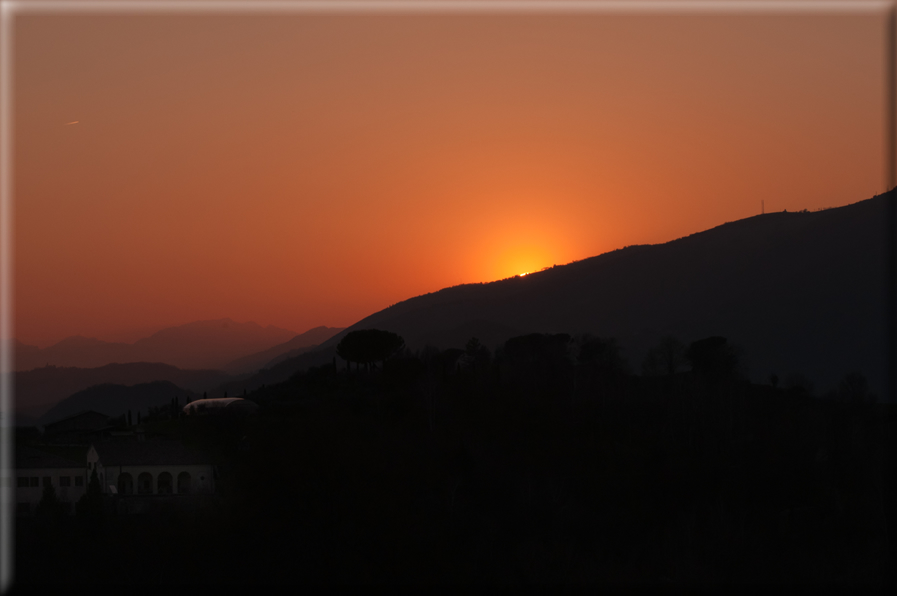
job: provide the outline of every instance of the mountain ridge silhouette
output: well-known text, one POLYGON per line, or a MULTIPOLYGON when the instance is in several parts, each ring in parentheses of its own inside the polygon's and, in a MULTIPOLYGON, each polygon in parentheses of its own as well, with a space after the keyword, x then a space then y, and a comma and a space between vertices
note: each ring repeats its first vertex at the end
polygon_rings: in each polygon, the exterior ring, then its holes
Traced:
POLYGON ((165 328, 133 343, 108 342, 78 335, 68 337, 46 348, 36 348, 16 340, 16 371, 24 371, 49 365, 84 368, 96 368, 112 363, 157 362, 168 364, 184 369, 222 369, 230 362, 285 342, 297 336, 295 332, 270 325, 265 328, 253 322, 237 323, 229 318, 199 321, 165 328))
MULTIPOLYGON (((322 344, 321 349, 333 348, 346 334, 356 329, 377 328, 400 334, 412 350, 429 343, 441 348, 460 347, 449 332, 466 325, 472 336, 477 336, 478 321, 524 333, 590 333, 603 337, 617 337, 633 365, 638 365, 646 350, 668 334, 687 342, 718 334, 743 347, 750 378, 763 381, 773 372, 784 379, 791 374, 804 374, 817 382, 820 389, 832 388, 844 374, 856 370, 865 375, 879 396, 885 387, 885 289, 886 201, 894 199, 894 191, 849 205, 817 211, 768 213, 730 222, 662 244, 631 246, 527 275, 491 282, 456 286, 405 300, 364 318, 322 344)), ((493 333, 487 346, 492 349, 506 339, 493 333)))
POLYGON ((259 352, 236 359, 225 366, 224 370, 230 374, 240 374, 254 372, 263 368, 270 368, 282 361, 310 350, 345 328, 318 326, 294 337, 288 341, 259 352))

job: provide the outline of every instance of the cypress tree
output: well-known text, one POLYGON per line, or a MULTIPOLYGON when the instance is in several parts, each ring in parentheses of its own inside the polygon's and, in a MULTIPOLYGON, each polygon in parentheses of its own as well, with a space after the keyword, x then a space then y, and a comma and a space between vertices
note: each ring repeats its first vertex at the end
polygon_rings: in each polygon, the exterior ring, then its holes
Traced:
POLYGON ((41 499, 36 508, 36 514, 42 517, 53 519, 58 519, 62 512, 61 504, 51 481, 44 485, 41 499))
POLYGON ((79 517, 86 518, 92 530, 99 530, 103 522, 103 502, 102 491, 96 469, 94 466, 88 485, 87 490, 76 505, 76 512, 79 517))

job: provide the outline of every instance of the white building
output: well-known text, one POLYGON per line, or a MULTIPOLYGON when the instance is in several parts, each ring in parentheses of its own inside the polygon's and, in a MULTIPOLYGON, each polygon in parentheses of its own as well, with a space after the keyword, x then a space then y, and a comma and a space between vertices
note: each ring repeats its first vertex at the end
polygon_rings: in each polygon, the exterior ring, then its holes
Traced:
POLYGON ((214 467, 208 458, 197 451, 185 447, 181 442, 172 440, 146 440, 142 441, 105 441, 92 444, 87 452, 87 475, 96 469, 104 494, 133 495, 169 495, 210 494, 215 491, 214 467))
POLYGON ((37 505, 42 498, 44 486, 48 484, 52 486, 64 510, 70 513, 74 512, 74 504, 85 494, 88 477, 84 461, 75 461, 27 446, 17 446, 15 450, 16 460, 16 492, 17 514, 25 515, 34 513, 37 505))
POLYGON ((199 399, 184 406, 183 411, 186 415, 250 414, 255 413, 258 409, 258 405, 251 401, 241 398, 214 398, 210 399, 199 399))

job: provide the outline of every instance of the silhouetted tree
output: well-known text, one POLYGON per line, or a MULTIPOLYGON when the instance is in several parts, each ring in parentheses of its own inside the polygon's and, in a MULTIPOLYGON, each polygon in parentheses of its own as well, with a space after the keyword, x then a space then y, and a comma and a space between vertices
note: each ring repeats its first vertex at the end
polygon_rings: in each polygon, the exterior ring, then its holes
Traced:
POLYGON ((794 393, 801 394, 812 395, 814 391, 815 387, 814 383, 801 373, 791 373, 788 377, 785 383, 785 387, 794 393))
POLYGON ((674 374, 683 366, 687 364, 687 360, 685 356, 685 347, 677 338, 670 336, 662 338, 659 345, 650 349, 643 363, 643 373, 647 376, 665 375, 670 376, 674 374))
POLYGON ((368 366, 376 362, 383 362, 404 347, 404 340, 397 334, 386 331, 374 329, 352 331, 344 336, 337 346, 337 354, 348 362, 362 363, 368 366))
POLYGON ((488 349, 480 343, 478 339, 474 337, 469 340, 465 346, 464 361, 466 366, 473 372, 481 371, 488 367, 490 359, 490 354, 488 349))
POLYGON ((715 336, 692 342, 685 354, 686 358, 690 361, 694 374, 715 380, 728 377, 734 376, 738 362, 735 352, 724 337, 715 336))
MULTIPOLYGON (((435 372, 438 368, 437 364, 441 353, 439 349, 429 344, 422 349, 418 351, 418 358, 428 367, 432 367, 432 371, 435 372)), ((430 371, 430 368, 427 369, 430 371)))
POLYGON ((465 351, 457 348, 448 348, 439 355, 439 359, 441 363, 442 375, 443 379, 447 377, 452 370, 457 370, 460 368, 460 364, 459 360, 465 356, 465 351))
POLYGON ((76 514, 87 522, 89 527, 93 530, 98 530, 102 527, 103 519, 103 500, 102 491, 96 469, 94 468, 91 474, 86 492, 79 500, 76 505, 76 514))
POLYGON ((569 352, 570 335, 566 334, 548 334, 535 333, 527 335, 514 337, 506 341, 504 347, 504 354, 514 363, 535 365, 541 362, 546 362, 546 358, 554 360, 567 359, 569 352))
POLYGON ((35 513, 41 517, 55 521, 62 516, 62 505, 51 482, 47 482, 43 487, 42 496, 37 506, 35 513))
POLYGON ((424 368, 424 392, 427 404, 429 430, 433 431, 435 420, 437 389, 440 379, 443 378, 442 363, 440 358, 441 354, 439 349, 430 345, 426 345, 419 353, 419 358, 424 368))
POLYGON ((839 387, 839 397, 842 401, 852 403, 864 403, 869 401, 869 397, 868 384, 866 379, 860 372, 851 372, 844 376, 840 382, 839 387))
POLYGON ((628 366, 622 355, 622 350, 614 338, 606 339, 597 338, 587 333, 576 337, 575 342, 574 395, 581 393, 606 396, 617 391, 622 378, 628 371, 628 366))
POLYGON ((526 393, 535 392, 544 396, 550 392, 558 395, 568 392, 572 384, 572 363, 570 357, 571 337, 567 334, 542 334, 537 333, 511 338, 504 343, 503 356, 508 362, 520 389, 526 393))
POLYGON ((614 338, 602 339, 585 334, 577 339, 578 349, 576 356, 577 363, 586 367, 590 367, 602 374, 620 374, 626 372, 627 366, 622 354, 622 350, 614 338))

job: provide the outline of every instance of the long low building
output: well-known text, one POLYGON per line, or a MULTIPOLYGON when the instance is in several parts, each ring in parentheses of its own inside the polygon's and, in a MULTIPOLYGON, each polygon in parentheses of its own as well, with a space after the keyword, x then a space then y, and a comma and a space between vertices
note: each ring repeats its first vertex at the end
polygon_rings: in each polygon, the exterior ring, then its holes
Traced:
POLYGON ((215 469, 208 457, 198 451, 187 447, 175 440, 147 440, 143 441, 108 441, 91 444, 87 454, 87 475, 96 470, 104 493, 122 495, 208 494, 215 492, 215 469))
POLYGON ((17 446, 15 450, 16 468, 16 514, 23 515, 33 514, 43 495, 44 487, 48 485, 52 486, 64 510, 70 513, 74 512, 74 504, 85 494, 88 476, 84 461, 74 461, 60 456, 27 446, 17 446))

